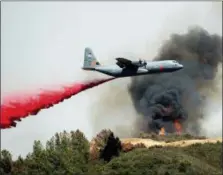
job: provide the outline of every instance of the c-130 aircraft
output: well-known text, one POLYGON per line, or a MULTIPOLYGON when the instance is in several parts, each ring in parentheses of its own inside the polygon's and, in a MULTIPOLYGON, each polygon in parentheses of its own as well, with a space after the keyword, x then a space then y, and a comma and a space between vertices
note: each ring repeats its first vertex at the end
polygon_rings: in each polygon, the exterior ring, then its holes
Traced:
POLYGON ((153 61, 147 61, 143 60, 136 61, 132 61, 128 59, 124 58, 116 58, 117 62, 113 65, 109 65, 105 66, 100 64, 97 60, 92 51, 88 46, 86 49, 85 47, 84 60, 84 65, 82 69, 87 70, 93 71, 97 71, 105 74, 111 76, 119 78, 120 77, 125 77, 142 75, 149 74, 172 72, 179 70, 183 68, 183 65, 174 60, 153 61))

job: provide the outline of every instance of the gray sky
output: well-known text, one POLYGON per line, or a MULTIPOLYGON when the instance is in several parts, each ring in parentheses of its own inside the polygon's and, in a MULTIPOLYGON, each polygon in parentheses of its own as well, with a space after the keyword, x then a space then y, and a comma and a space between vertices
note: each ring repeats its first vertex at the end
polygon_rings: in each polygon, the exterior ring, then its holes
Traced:
MULTIPOLYGON (((150 59, 155 55, 163 40, 168 39, 170 33, 176 32, 181 33, 186 31, 188 26, 193 25, 200 25, 210 32, 221 34, 222 18, 218 18, 222 11, 221 4, 214 5, 210 2, 98 2, 2 2, 2 25, 1 34, 2 38, 1 73, 1 84, 2 96, 15 92, 44 87, 53 84, 61 84, 65 82, 70 82, 97 78, 103 76, 96 73, 91 73, 83 72, 80 68, 83 63, 83 49, 88 46, 92 48, 99 61, 103 64, 108 64, 114 62, 114 57, 121 56, 126 56, 132 59, 140 57, 146 59, 150 59)), ((116 128, 116 126, 122 127, 122 123, 118 122, 121 117, 123 121, 132 122, 135 114, 126 90, 130 78, 126 78, 105 84, 93 89, 84 92, 49 109, 41 111, 38 115, 27 118, 18 124, 16 128, 1 131, 2 136, 1 149, 7 148, 16 156, 20 155, 25 155, 32 150, 33 141, 38 139, 44 142, 52 136, 56 132, 64 130, 72 130, 79 129, 83 131, 89 139, 98 131, 105 127, 116 128), (105 117, 106 110, 112 107, 112 111, 109 116, 115 115, 114 122, 108 122, 105 117), (110 99, 103 96, 111 96, 111 87, 114 93, 110 99), (124 113, 128 113, 130 117, 127 119, 124 113), (100 111, 95 114, 91 114, 95 111, 100 111)))

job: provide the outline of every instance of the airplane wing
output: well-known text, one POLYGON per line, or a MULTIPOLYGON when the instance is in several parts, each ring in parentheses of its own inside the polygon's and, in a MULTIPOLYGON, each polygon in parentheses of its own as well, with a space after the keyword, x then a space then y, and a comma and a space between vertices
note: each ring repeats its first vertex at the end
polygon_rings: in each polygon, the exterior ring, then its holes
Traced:
POLYGON ((124 67, 131 68, 138 68, 138 66, 132 63, 132 61, 125 58, 116 58, 117 62, 117 65, 122 68, 124 67))

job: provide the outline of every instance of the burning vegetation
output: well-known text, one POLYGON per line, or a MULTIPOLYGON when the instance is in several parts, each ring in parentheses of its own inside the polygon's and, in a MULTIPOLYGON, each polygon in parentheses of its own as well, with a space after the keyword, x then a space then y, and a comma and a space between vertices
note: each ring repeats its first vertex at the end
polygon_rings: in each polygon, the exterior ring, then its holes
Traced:
POLYGON ((154 60, 164 60, 173 59, 184 65, 184 69, 177 71, 177 72, 144 76, 133 77, 129 90, 135 109, 143 118, 147 124, 141 128, 145 132, 154 132, 163 135, 170 133, 176 133, 180 134, 183 132, 190 132, 188 133, 199 135, 200 133, 199 123, 203 116, 203 108, 208 96, 207 89, 212 89, 216 86, 214 80, 216 74, 218 70, 218 65, 222 63, 222 37, 215 34, 210 34, 205 30, 199 27, 189 28, 189 31, 185 34, 172 34, 169 40, 167 40, 161 48, 159 53, 154 60))

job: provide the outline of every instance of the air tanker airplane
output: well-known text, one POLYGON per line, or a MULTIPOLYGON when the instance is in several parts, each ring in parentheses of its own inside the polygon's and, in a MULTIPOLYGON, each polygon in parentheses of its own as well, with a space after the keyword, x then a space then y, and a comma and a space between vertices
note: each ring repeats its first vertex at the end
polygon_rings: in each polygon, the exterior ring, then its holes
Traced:
POLYGON ((97 60, 92 51, 90 48, 85 48, 84 59, 84 65, 82 69, 86 70, 97 71, 113 77, 122 77, 135 76, 149 74, 172 72, 179 70, 183 68, 183 65, 174 60, 154 61, 144 61, 146 60, 132 61, 131 60, 124 58, 116 58, 117 61, 116 64, 112 65, 105 66, 100 64, 97 60))

